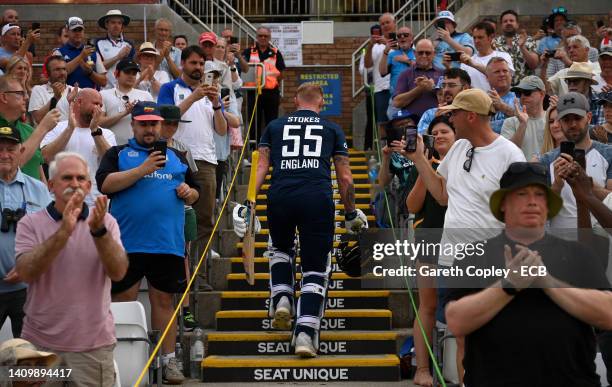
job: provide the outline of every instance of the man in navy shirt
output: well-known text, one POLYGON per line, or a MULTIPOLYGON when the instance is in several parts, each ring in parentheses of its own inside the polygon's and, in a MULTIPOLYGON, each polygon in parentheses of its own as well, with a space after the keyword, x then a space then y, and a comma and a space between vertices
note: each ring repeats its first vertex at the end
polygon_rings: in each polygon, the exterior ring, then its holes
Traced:
POLYGON ((93 88, 98 89, 107 85, 106 71, 101 59, 96 54, 96 50, 93 44, 86 44, 86 42, 83 19, 76 17, 70 17, 66 25, 68 32, 68 42, 54 51, 52 55, 58 55, 63 57, 66 62, 66 69, 68 74, 67 85, 74 86, 77 82, 79 87, 84 88, 93 88))
MULTIPOLYGON (((367 227, 367 218, 361 210, 355 209, 353 180, 349 165, 348 151, 343 132, 339 126, 320 117, 319 113, 323 107, 323 93, 319 84, 305 83, 300 86, 294 99, 298 110, 291 115, 274 120, 265 129, 259 145, 260 158, 257 171, 256 192, 260 189, 271 164, 273 168, 271 184, 267 194, 267 204, 271 243, 267 253, 270 259, 271 297, 269 315, 273 318, 272 328, 290 330, 294 296, 293 260, 295 256, 294 245, 296 226, 299 231, 302 273, 301 294, 297 304, 297 315, 292 344, 298 357, 315 357, 318 348, 320 323, 324 313, 327 285, 331 270, 331 252, 333 244, 335 208, 333 198, 331 175, 331 158, 333 157, 340 196, 345 209, 345 224, 349 233, 358 232, 367 227)), ((247 211, 246 206, 236 206, 234 210, 234 229, 239 236, 243 236, 247 226, 245 218, 247 211)), ((257 219, 255 227, 256 232, 260 224, 257 219)))
MULTIPOLYGON (((198 188, 193 181, 191 171, 183 154, 172 148, 167 148, 165 156, 160 150, 153 151, 153 144, 160 139, 162 118, 155 102, 138 102, 132 112, 132 128, 135 135, 127 144, 113 147, 104 155, 96 175, 99 189, 112 198, 111 214, 116 218, 121 230, 121 238, 129 259, 129 268, 125 277, 112 285, 113 301, 136 301, 141 279, 145 276, 149 283, 149 294, 152 310, 152 328, 158 330, 163 329, 173 315, 173 294, 184 292, 186 284, 184 261, 184 204, 191 205, 199 199, 198 188)), ((164 379, 169 383, 180 383, 184 378, 177 367, 174 352, 176 329, 175 324, 162 345, 162 355, 164 379)))

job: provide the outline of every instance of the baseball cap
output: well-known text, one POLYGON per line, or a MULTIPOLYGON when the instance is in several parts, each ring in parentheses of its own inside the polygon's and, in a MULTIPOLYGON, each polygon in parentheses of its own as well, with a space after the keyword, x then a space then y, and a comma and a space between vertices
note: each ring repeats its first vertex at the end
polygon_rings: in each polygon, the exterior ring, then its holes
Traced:
POLYGON ((68 20, 66 25, 69 30, 74 30, 78 28, 83 28, 84 30, 84 23, 82 19, 78 17, 70 17, 68 20))
POLYGON ((209 60, 205 62, 205 66, 204 73, 216 72, 219 74, 221 74, 223 72, 221 68, 216 62, 212 60, 209 60))
POLYGON ((22 142, 21 134, 20 133, 15 127, 6 125, 8 126, 0 126, 0 139, 5 139, 20 143, 22 142))
POLYGON ((119 72, 123 71, 136 70, 140 73, 140 68, 138 64, 132 60, 125 58, 127 59, 123 59, 117 63, 116 67, 116 71, 120 71, 119 72))
POLYGON ((166 121, 177 122, 188 123, 193 121, 187 120, 182 120, 181 118, 180 107, 173 105, 166 104, 164 105, 159 105, 159 110, 162 118, 166 121))
POLYGON ((158 106, 155 102, 149 101, 139 101, 134 107, 131 114, 133 119, 137 121, 163 121, 158 106))
POLYGON ((9 31, 13 29, 17 29, 21 28, 18 26, 20 25, 9 23, 2 27, 1 34, 3 36, 9 31))
POLYGON ((213 43, 215 46, 217 43, 217 37, 215 33, 213 32, 203 32, 199 37, 199 44, 201 44, 207 41, 213 43))
POLYGON ((538 185, 543 187, 547 193, 548 218, 551 218, 558 214, 563 205, 563 201, 561 197, 549 187, 546 173, 546 169, 541 163, 519 162, 513 162, 502 176, 500 183, 500 189, 496 190, 490 197, 489 206, 492 213, 498 220, 504 222, 504 215, 501 209, 501 205, 506 195, 510 192, 520 188, 532 185, 538 185))
POLYGON ((135 70, 139 72, 140 72, 140 67, 137 63, 130 59, 126 58, 125 59, 121 59, 115 68, 118 71, 122 71, 135 70))
POLYGON ((584 95, 576 92, 569 92, 559 98, 557 105, 558 119, 560 119, 567 115, 571 114, 575 114, 584 117, 590 110, 590 106, 589 102, 584 95))
POLYGON ((539 77, 534 75, 530 75, 523 78, 519 83, 519 84, 511 88, 511 91, 523 91, 538 90, 545 91, 545 86, 543 82, 539 77))
POLYGON ((461 91, 461 92, 456 95, 451 105, 442 106, 438 109, 443 111, 456 110, 463 110, 476 113, 482 115, 488 115, 492 112, 494 112, 493 103, 490 97, 481 89, 474 88, 461 91))
POLYGON ((600 49, 599 57, 606 56, 612 56, 612 46, 606 46, 600 49))
POLYGON ((153 44, 154 43, 148 42, 143 42, 140 47, 138 54, 149 54, 158 56, 160 55, 158 51, 153 44))
POLYGON ((454 15, 452 12, 445 10, 439 12, 435 20, 435 21, 443 19, 447 19, 454 23, 456 26, 456 22, 454 16, 454 15))
POLYGON ((3 342, 0 346, 0 364, 7 366, 12 366, 17 365, 20 360, 29 359, 42 359, 45 363, 47 367, 51 366, 59 361, 59 357, 55 354, 50 352, 38 351, 35 346, 28 341, 20 338, 12 339, 3 342))
POLYGON ((393 122, 399 120, 411 118, 416 124, 418 123, 420 118, 418 114, 412 113, 409 110, 405 109, 401 109, 394 113, 389 122, 393 122))

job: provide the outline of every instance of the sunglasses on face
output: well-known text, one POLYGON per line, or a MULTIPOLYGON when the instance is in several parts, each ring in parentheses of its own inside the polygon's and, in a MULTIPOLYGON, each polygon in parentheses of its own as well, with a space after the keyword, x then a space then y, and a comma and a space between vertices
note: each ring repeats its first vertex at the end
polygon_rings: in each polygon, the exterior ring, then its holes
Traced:
POLYGON ((2 93, 14 94, 19 97, 23 98, 27 95, 26 91, 22 90, 17 91, 13 91, 9 90, 10 91, 5 91, 2 93))
POLYGON ((555 7, 557 8, 553 8, 552 13, 554 14, 558 14, 558 13, 562 14, 567 13, 567 9, 564 7, 555 7))
POLYGON ((264 34, 257 34, 257 37, 268 38, 270 37, 270 35, 264 34))
POLYGON ((396 37, 401 38, 406 38, 412 36, 410 33, 400 33, 396 35, 398 36, 396 37))
POLYGON ((534 91, 532 90, 524 90, 522 91, 516 91, 515 93, 518 98, 523 97, 521 96, 525 96, 527 97, 531 96, 534 91))
POLYGON ((416 51, 416 54, 422 56, 429 56, 433 54, 433 52, 431 51, 416 51))

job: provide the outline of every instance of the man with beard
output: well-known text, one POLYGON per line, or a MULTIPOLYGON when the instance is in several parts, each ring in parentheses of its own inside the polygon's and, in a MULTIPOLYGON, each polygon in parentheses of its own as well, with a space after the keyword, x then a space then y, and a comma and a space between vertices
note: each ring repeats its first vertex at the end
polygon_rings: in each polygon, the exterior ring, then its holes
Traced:
POLYGON ((43 210, 25 216, 19 223, 15 240, 16 272, 28 285, 24 324, 21 337, 29 341, 40 349, 55 353, 62 358, 62 367, 72 368, 71 384, 108 387, 113 386, 115 381, 113 350, 116 342, 113 319, 110 309, 111 280, 117 281, 124 277, 129 264, 120 239, 118 222, 107 212, 108 199, 100 195, 91 211, 83 202, 92 187, 87 162, 78 153, 64 152, 57 155, 50 165, 50 176, 49 187, 55 199, 43 210))
MULTIPOLYGON (((173 81, 165 84, 161 87, 158 98, 158 103, 179 106, 182 120, 191 121, 180 123, 174 138, 187 145, 196 163, 198 170, 194 175, 194 180, 201 189, 200 194, 200 200, 193 206, 196 212, 198 225, 198 236, 195 246, 195 254, 199 257, 213 229, 216 186, 216 173, 217 159, 213 131, 219 135, 226 135, 228 126, 219 94, 219 88, 215 83, 207 85, 201 81, 204 73, 205 54, 201 47, 193 45, 182 51, 181 57, 182 73, 180 77, 173 81)), ((216 67, 210 67, 206 72, 216 72, 216 67)))
POLYGON ((514 70, 514 74, 512 78, 512 84, 515 85, 519 83, 521 79, 528 75, 532 75, 534 70, 538 65, 539 59, 536 50, 536 44, 532 37, 528 36, 524 30, 519 31, 518 14, 512 10, 507 10, 500 15, 500 22, 502 26, 503 35, 498 37, 493 41, 494 49, 510 54, 513 61, 514 70))
POLYGON ((66 63, 63 57, 59 56, 51 56, 44 65, 48 75, 48 83, 34 86, 31 93, 28 110, 32 115, 35 122, 40 122, 44 116, 48 111, 54 109, 57 105, 61 115, 60 120, 67 120, 69 112, 61 110, 61 106, 68 106, 67 98, 73 87, 66 84, 67 76, 66 63))
MULTIPOLYGON (((586 172, 597 185, 612 189, 612 147, 590 139, 588 132, 591 115, 589 103, 585 96, 576 92, 570 92, 559 98, 557 107, 558 115, 562 130, 567 140, 575 143, 575 148, 586 151, 586 172)), ((577 225, 577 210, 575 198, 569 185, 565 183, 560 174, 572 161, 571 155, 561 154, 559 147, 542 156, 540 160, 548 169, 552 189, 561 195, 564 203, 563 207, 557 216, 551 220, 551 227, 559 229, 575 229, 577 225)))
POLYGON ((137 83, 137 78, 140 71, 140 66, 130 59, 123 59, 117 64, 114 76, 117 82, 115 88, 104 90, 100 93, 103 101, 103 110, 104 114, 100 122, 101 126, 111 129, 117 138, 117 144, 121 145, 126 143, 133 135, 129 116, 136 103, 140 101, 153 101, 153 98, 149 92, 135 88, 137 83))
POLYGON ((115 136, 110 130, 100 128, 99 123, 102 113, 102 97, 98 91, 87 88, 80 91, 72 105, 68 120, 62 121, 46 135, 41 143, 42 154, 46 162, 50 162, 58 153, 66 151, 78 153, 86 160, 90 168, 90 178, 92 186, 85 199, 85 203, 90 206, 94 205, 96 198, 100 195, 95 180, 95 173, 102 157, 110 147, 116 145, 115 136))
MULTIPOLYGON (((442 106, 452 104, 455 96, 462 91, 471 88, 471 78, 465 70, 458 68, 451 68, 445 71, 444 77, 440 85, 442 90, 444 102, 442 106)), ((418 124, 418 134, 425 134, 430 124, 434 119, 438 115, 443 112, 438 113, 438 107, 434 107, 424 112, 418 124)))
POLYGON ((166 382, 172 384, 181 383, 184 377, 178 369, 174 351, 176 336, 176 320, 172 320, 174 294, 183 292, 187 283, 185 272, 184 205, 193 205, 200 198, 187 161, 182 153, 173 148, 167 148, 165 155, 152 147, 160 139, 162 118, 155 102, 138 102, 131 113, 134 136, 126 144, 111 148, 104 156, 95 178, 101 191, 110 195, 113 202, 111 213, 116 217, 121 229, 121 237, 129 258, 129 268, 124 278, 114 282, 112 288, 113 302, 136 301, 142 277, 146 277, 149 284, 149 297, 151 304, 152 329, 161 330, 171 321, 172 328, 162 344, 163 375, 166 382))

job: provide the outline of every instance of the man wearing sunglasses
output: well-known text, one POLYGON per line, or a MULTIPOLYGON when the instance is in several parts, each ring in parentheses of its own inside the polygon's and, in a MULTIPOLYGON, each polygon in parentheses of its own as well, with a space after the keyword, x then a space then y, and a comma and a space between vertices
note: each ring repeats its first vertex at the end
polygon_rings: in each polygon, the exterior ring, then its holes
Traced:
POLYGON ((482 276, 457 275, 449 281, 452 288, 447 292, 445 313, 449 329, 456 337, 465 337, 465 384, 471 386, 600 386, 600 379, 595 370, 596 340, 592 326, 602 329, 612 329, 612 292, 599 258, 584 245, 552 236, 546 232, 547 220, 555 218, 563 206, 563 200, 548 185, 545 168, 536 163, 517 162, 511 164, 499 181, 500 188, 491 194, 488 202, 489 212, 506 226, 501 234, 484 242, 483 253, 466 257, 455 262, 454 268, 467 273, 470 268, 494 268, 506 271, 486 278, 482 276), (521 358, 520 365, 512 361, 521 358))
MULTIPOLYGON (((413 35, 411 29, 406 26, 398 28, 397 37, 397 41, 391 40, 387 41, 379 66, 380 73, 383 77, 390 73, 389 85, 390 96, 393 96, 398 79, 401 73, 415 63, 415 54, 413 46, 413 35)), ((387 116, 390 120, 398 110, 393 105, 390 99, 387 111, 387 116)))
POLYGON ((521 80, 519 84, 511 89, 516 94, 517 98, 514 103, 515 115, 504 120, 500 134, 515 143, 523 152, 527 160, 531 160, 534 157, 539 157, 539 153, 543 143, 545 120, 545 112, 543 108, 543 104, 545 93, 545 88, 544 84, 540 78, 536 76, 527 76, 521 80))

